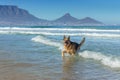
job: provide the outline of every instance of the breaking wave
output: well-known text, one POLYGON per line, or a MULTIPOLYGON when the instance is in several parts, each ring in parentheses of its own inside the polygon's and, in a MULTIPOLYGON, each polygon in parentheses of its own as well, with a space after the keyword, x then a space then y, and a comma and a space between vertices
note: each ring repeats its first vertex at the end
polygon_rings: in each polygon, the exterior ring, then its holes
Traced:
POLYGON ((52 41, 51 40, 46 38, 42 36, 37 36, 31 39, 32 41, 41 43, 52 46, 59 47, 57 48, 62 49, 62 44, 58 42, 52 41))
POLYGON ((39 34, 46 35, 50 35, 54 36, 52 35, 59 36, 67 35, 74 36, 84 36, 95 37, 99 37, 114 38, 120 38, 120 33, 119 35, 120 31, 120 30, 106 30, 92 29, 80 29, 70 28, 72 29, 68 28, 69 29, 65 28, 19 28, 15 27, 11 28, 10 27, 6 27, 4 28, 0 28, 0 34, 11 34, 9 33, 14 34, 39 34))
MULTIPOLYGON (((99 61, 104 65, 108 66, 112 68, 120 68, 120 59, 111 55, 110 57, 110 55, 106 55, 100 52, 96 52, 87 50, 85 50, 81 52, 78 52, 79 56, 80 56, 87 59, 91 59, 99 61)), ((31 40, 35 42, 38 42, 43 44, 52 46, 56 47, 61 50, 63 49, 63 45, 61 43, 53 41, 49 39, 42 36, 37 36, 31 39, 31 40)))
POLYGON ((9 29, 16 30, 33 30, 31 31, 36 30, 40 31, 39 30, 47 31, 45 30, 50 31, 57 31, 55 30, 60 31, 83 31, 87 32, 85 31, 90 32, 120 32, 120 30, 110 30, 96 29, 86 29, 72 28, 26 28, 12 27, 13 28, 9 27, 1 27, 0 30, 11 30, 9 29))
POLYGON ((111 56, 113 55, 109 56, 105 55, 99 52, 87 51, 88 50, 84 51, 78 54, 84 58, 87 58, 99 61, 103 64, 112 68, 120 68, 120 59, 116 57, 111 56))

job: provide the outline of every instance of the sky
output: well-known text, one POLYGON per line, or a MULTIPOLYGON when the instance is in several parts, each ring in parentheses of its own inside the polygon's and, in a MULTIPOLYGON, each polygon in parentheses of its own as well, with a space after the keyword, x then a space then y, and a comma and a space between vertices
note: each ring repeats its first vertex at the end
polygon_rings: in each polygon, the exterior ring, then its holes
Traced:
POLYGON ((0 5, 14 5, 19 6, 17 7, 30 11, 28 12, 39 18, 44 19, 53 20, 58 18, 62 16, 67 13, 69 13, 74 17, 81 19, 85 17, 90 17, 100 21, 107 24, 120 24, 120 0, 0 0, 0 5))

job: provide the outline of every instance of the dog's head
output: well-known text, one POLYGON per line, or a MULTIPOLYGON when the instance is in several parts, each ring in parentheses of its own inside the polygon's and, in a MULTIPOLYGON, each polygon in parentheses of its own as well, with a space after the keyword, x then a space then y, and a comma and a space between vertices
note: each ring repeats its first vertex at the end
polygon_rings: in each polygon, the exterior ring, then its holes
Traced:
POLYGON ((71 40, 70 42, 70 36, 66 37, 65 35, 63 39, 64 45, 66 45, 70 44, 71 40))

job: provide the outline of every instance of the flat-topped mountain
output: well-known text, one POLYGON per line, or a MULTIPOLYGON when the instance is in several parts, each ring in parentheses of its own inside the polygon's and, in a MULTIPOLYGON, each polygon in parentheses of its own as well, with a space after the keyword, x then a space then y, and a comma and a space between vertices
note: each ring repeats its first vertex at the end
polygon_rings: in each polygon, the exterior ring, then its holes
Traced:
POLYGON ((44 26, 42 25, 47 26, 55 26, 59 25, 64 26, 64 25, 71 26, 77 26, 84 25, 88 25, 92 24, 92 25, 96 24, 94 25, 102 24, 102 22, 96 20, 89 17, 87 17, 83 19, 78 19, 70 15, 70 13, 67 13, 61 17, 55 20, 50 21, 38 18, 31 14, 26 10, 16 7, 18 6, 8 5, 0 5, 0 25, 19 25, 17 26, 22 25, 29 25, 27 26, 33 25, 44 26))
POLYGON ((36 24, 42 21, 43 22, 46 20, 40 19, 34 16, 27 11, 23 9, 16 7, 18 6, 4 5, 0 5, 0 23, 8 24, 12 24, 10 25, 15 24, 21 24, 19 25, 23 24, 27 24, 31 23, 32 24, 36 24))
POLYGON ((9 5, 5 6, 7 5, 3 6, 5 5, 0 5, 0 17, 12 17, 21 16, 25 16, 29 15, 28 11, 21 9, 16 6, 7 6, 9 5))

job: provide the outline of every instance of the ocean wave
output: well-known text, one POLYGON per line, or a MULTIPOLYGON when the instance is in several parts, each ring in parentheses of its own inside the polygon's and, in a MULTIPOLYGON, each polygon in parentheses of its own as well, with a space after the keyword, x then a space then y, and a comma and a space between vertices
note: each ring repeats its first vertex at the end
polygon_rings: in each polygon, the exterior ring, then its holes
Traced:
POLYGON ((15 31, 11 30, 10 31, 4 30, 6 31, 0 30, 0 34, 11 34, 9 33, 14 34, 35 34, 46 35, 59 36, 67 35, 72 36, 84 36, 95 37, 99 37, 112 38, 120 38, 120 34, 116 34, 102 33, 70 33, 60 32, 62 33, 58 32, 47 32, 33 31, 21 31, 13 30, 15 31))
POLYGON ((111 56, 113 55, 109 56, 105 55, 99 52, 89 51, 85 50, 85 51, 79 53, 79 55, 83 57, 83 58, 87 58, 99 61, 103 64, 112 68, 120 68, 120 59, 116 57, 111 56))
POLYGON ((0 30, 25 30, 30 31, 28 30, 33 31, 33 30, 42 31, 79 31, 92 32, 120 32, 120 30, 112 30, 98 29, 86 29, 72 28, 26 28, 12 27, 0 27, 0 30))
POLYGON ((106 30, 92 29, 84 29, 70 28, 25 28, 11 27, 13 28, 9 27, 0 27, 0 34, 11 34, 9 33, 14 34, 40 34, 45 35, 60 36, 66 35, 75 36, 84 36, 95 37, 99 37, 114 38, 120 38, 120 33, 119 35, 120 31, 120 30, 106 30), (80 32, 81 31, 83 32, 80 32))
POLYGON ((63 49, 63 45, 62 44, 58 42, 52 41, 51 40, 46 38, 42 36, 37 36, 31 39, 31 40, 35 42, 37 42, 51 46, 54 46, 60 48, 58 49, 63 49))
MULTIPOLYGON (((111 56, 113 55, 109 56, 104 54, 100 52, 96 52, 87 50, 85 50, 81 52, 78 52, 79 56, 80 56, 87 59, 91 59, 99 61, 104 65, 108 66, 112 68, 120 68, 120 59, 116 57, 111 56)), ((37 42, 47 45, 56 47, 61 50, 63 50, 63 46, 62 43, 56 42, 42 36, 37 36, 31 39, 31 40, 35 42, 37 42)))

